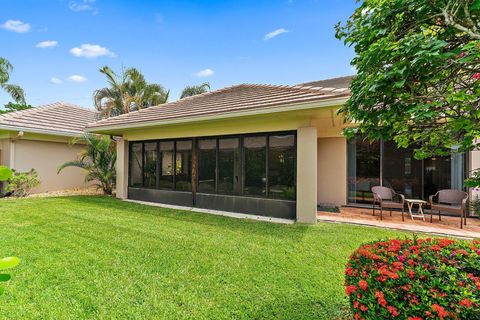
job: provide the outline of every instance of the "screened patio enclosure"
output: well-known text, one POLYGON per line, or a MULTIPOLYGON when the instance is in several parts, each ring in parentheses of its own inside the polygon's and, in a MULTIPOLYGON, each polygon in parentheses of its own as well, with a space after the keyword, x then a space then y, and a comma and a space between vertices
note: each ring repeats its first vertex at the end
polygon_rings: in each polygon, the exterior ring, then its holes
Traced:
POLYGON ((185 206, 292 219, 296 217, 296 132, 274 132, 270 133, 237 135, 159 140, 135 141, 129 143, 129 172, 128 193, 130 199, 140 200, 185 206))
POLYGON ((463 182, 466 176, 466 158, 464 153, 454 153, 450 156, 429 158, 422 160, 414 159, 414 148, 398 148, 393 141, 383 141, 372 143, 364 141, 360 136, 347 142, 347 156, 348 204, 368 204, 373 202, 371 187, 381 185, 391 188, 409 198, 428 200, 429 196, 442 189, 452 189, 463 190, 463 182))

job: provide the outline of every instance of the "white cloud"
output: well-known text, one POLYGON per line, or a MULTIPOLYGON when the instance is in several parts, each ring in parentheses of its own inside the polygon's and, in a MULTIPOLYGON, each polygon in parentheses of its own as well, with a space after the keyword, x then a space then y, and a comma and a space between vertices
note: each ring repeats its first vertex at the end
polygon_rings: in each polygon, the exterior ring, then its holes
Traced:
POLYGON ((51 83, 54 84, 61 84, 63 81, 61 79, 54 77, 53 76, 50 80, 51 83))
POLYGON ((83 44, 79 47, 75 47, 71 49, 70 48, 70 53, 75 56, 78 57, 93 58, 101 56, 106 56, 113 57, 116 55, 115 54, 106 48, 99 45, 87 44, 83 44))
POLYGON ((67 80, 71 82, 82 83, 86 81, 88 79, 84 77, 79 75, 72 75, 68 77, 67 80))
POLYGON ((28 23, 25 23, 19 20, 9 20, 4 23, 5 24, 0 25, 1 28, 11 31, 19 33, 24 33, 29 31, 31 27, 28 23))
POLYGON ((213 75, 214 73, 215 72, 211 69, 207 68, 207 69, 202 70, 196 73, 195 76, 200 77, 208 77, 213 75))
POLYGON ((280 28, 268 33, 264 36, 264 40, 269 40, 284 33, 286 33, 291 32, 283 28, 280 28))
POLYGON ((77 1, 70 1, 69 4, 69 8, 70 10, 75 12, 90 11, 94 14, 98 14, 98 9, 96 9, 92 4, 96 1, 94 0, 81 0, 77 1))
POLYGON ((47 40, 48 41, 44 41, 37 43, 36 47, 39 48, 50 48, 55 47, 59 44, 58 43, 57 41, 47 40))

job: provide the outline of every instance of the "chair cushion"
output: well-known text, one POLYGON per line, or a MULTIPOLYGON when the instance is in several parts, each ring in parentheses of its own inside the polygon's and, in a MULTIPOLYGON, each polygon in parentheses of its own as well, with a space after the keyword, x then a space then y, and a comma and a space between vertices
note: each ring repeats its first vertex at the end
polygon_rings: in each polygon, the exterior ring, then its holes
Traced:
POLYGON ((460 205, 456 205, 440 204, 433 203, 431 206, 431 210, 444 212, 459 213, 461 212, 462 208, 460 205))
POLYGON ((381 206, 384 208, 402 208, 403 206, 403 204, 398 202, 390 201, 386 200, 388 201, 383 200, 385 201, 382 201, 381 206))

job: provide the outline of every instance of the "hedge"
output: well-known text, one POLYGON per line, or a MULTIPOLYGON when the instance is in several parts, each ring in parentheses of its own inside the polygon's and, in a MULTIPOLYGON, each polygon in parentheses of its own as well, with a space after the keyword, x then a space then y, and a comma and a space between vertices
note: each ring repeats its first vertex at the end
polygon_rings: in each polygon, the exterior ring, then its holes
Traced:
POLYGON ((345 285, 354 319, 405 319, 412 320, 435 319, 480 319, 480 241, 456 241, 449 239, 419 239, 415 238, 402 240, 395 239, 384 241, 364 244, 352 254, 346 267, 345 275, 346 279, 345 285))

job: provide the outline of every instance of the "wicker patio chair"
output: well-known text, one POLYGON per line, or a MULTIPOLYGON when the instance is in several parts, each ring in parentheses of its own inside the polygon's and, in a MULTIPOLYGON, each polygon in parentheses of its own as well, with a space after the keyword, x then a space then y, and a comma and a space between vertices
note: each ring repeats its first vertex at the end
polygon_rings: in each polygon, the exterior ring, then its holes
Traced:
POLYGON ((404 195, 395 192, 393 189, 381 186, 376 186, 371 188, 373 195, 374 200, 373 203, 373 215, 375 215, 375 205, 378 204, 380 208, 380 217, 383 221, 383 209, 390 209, 390 217, 392 214, 392 209, 402 209, 402 221, 404 221, 404 209, 405 199, 404 195))
POLYGON ((465 192, 453 189, 445 189, 437 192, 436 194, 429 197, 429 201, 431 212, 431 216, 430 223, 433 219, 433 212, 438 210, 439 220, 441 222, 441 212, 455 213, 460 215, 460 227, 463 228, 463 225, 466 225, 466 211, 468 196, 469 195, 465 192))

